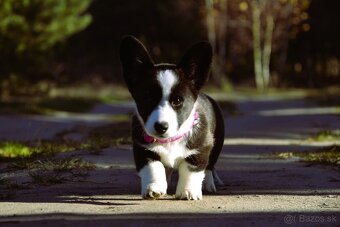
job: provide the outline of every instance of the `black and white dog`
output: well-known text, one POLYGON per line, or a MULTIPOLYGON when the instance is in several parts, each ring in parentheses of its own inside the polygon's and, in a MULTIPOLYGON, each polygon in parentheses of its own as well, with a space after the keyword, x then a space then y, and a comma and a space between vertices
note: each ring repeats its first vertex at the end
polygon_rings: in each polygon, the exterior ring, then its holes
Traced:
POLYGON ((190 48, 177 65, 171 64, 154 64, 148 52, 141 42, 131 36, 127 36, 122 40, 120 54, 124 77, 129 90, 136 103, 137 110, 132 123, 132 133, 134 157, 136 168, 141 178, 141 191, 143 198, 156 199, 166 194, 170 177, 173 169, 178 169, 179 177, 176 192, 176 199, 202 200, 202 185, 204 190, 211 192, 216 192, 215 182, 223 184, 214 170, 214 166, 222 149, 224 138, 224 125, 223 116, 219 107, 213 99, 199 91, 207 80, 212 59, 212 46, 207 42, 200 42, 190 48))

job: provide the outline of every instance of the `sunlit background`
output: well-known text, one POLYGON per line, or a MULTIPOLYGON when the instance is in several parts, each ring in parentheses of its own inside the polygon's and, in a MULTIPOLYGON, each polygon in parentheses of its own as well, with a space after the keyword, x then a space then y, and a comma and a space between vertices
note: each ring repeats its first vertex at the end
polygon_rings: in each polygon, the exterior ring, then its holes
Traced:
POLYGON ((24 0, 20 1, 2 0, 0 4, 0 69, 1 97, 5 98, 15 94, 22 94, 40 92, 49 93, 51 87, 82 83, 97 84, 122 84, 122 79, 118 54, 119 44, 123 35, 130 34, 142 40, 149 49, 156 62, 175 62, 192 43, 201 40, 210 40, 215 52, 211 83, 221 89, 229 89, 233 87, 249 87, 264 91, 268 88, 318 88, 340 83, 340 26, 339 1, 335 0, 324 1, 320 0, 191 0, 184 1, 178 0, 151 1, 147 0, 121 0, 113 1, 105 0, 85 1, 69 0, 24 0))

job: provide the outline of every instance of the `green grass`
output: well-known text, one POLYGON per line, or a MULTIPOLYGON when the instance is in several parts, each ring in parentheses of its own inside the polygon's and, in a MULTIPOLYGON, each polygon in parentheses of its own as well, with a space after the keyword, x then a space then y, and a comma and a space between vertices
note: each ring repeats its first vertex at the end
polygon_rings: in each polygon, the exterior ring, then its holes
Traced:
POLYGON ((50 141, 41 141, 34 145, 28 145, 28 143, 13 141, 7 141, 0 144, 0 159, 8 160, 13 159, 25 159, 33 157, 41 154, 46 155, 52 155, 57 153, 61 153, 75 150, 80 146, 79 144, 65 143, 50 141))
POLYGON ((340 168, 340 147, 336 145, 331 146, 323 148, 316 150, 311 151, 295 152, 286 152, 276 153, 271 156, 271 158, 280 159, 290 159, 296 157, 300 159, 302 161, 311 164, 317 164, 334 166, 340 168))
POLYGON ((97 152, 109 147, 115 147, 121 145, 130 144, 132 143, 130 133, 130 122, 128 121, 129 117, 124 116, 117 122, 101 126, 89 128, 72 129, 63 131, 57 134, 56 139, 52 140, 43 140, 35 142, 29 142, 7 141, 0 143, 0 160, 10 161, 8 160, 36 158, 40 156, 52 156, 59 153, 71 152, 77 150, 83 150, 97 152), (69 133, 80 133, 83 138, 81 141, 75 141, 63 138, 69 133))
POLYGON ((66 97, 85 99, 94 99, 98 100, 103 103, 122 102, 131 100, 131 96, 128 90, 125 86, 119 85, 106 84, 98 85, 94 85, 87 83, 82 84, 77 84, 77 86, 55 87, 50 90, 50 96, 55 97, 61 97, 68 98, 66 97))
POLYGON ((33 149, 21 143, 17 142, 9 142, 11 141, 0 144, 0 158, 19 158, 17 157, 23 158, 27 158, 31 156, 34 152, 33 149))
POLYGON ((41 156, 52 156, 58 153, 71 152, 71 151, 80 150, 94 151, 97 152, 102 149, 110 147, 113 147, 124 144, 131 144, 131 141, 130 137, 123 137, 123 136, 115 138, 106 138, 98 136, 91 136, 80 142, 74 141, 64 142, 46 141, 40 142, 35 145, 26 145, 25 143, 17 142, 6 142, 0 145, 0 159, 9 161, 9 160, 34 158, 41 156))
POLYGON ((313 164, 319 164, 330 165, 340 167, 340 147, 335 145, 330 147, 320 149, 320 150, 313 152, 303 153, 299 154, 299 157, 304 161, 313 164))
POLYGON ((321 142, 322 141, 340 141, 340 130, 325 130, 317 133, 313 136, 309 138, 308 139, 308 140, 313 141, 317 141, 321 142))
MULTIPOLYGON (((28 170, 30 176, 33 184, 37 184, 46 186, 56 184, 75 179, 77 177, 84 177, 88 175, 88 171, 95 169, 96 166, 90 162, 84 161, 78 158, 68 158, 58 159, 54 155, 58 153, 80 150, 86 150, 91 151, 96 154, 105 148, 122 144, 131 143, 128 130, 124 127, 126 134, 122 134, 120 130, 117 129, 116 125, 110 125, 103 127, 97 127, 90 130, 86 138, 82 141, 70 141, 66 142, 56 141, 41 141, 33 145, 28 143, 10 142, 3 142, 0 147, 5 149, 0 150, 0 160, 10 161, 7 171, 28 170), (1 151, 7 151, 5 153, 1 151)), ((9 186, 8 180, 4 178, 0 178, 0 186, 4 184, 6 189, 17 189, 21 187, 19 184, 18 187, 9 186)), ((0 195, 0 199, 10 198, 12 196, 11 192, 6 194, 0 195)), ((121 122, 121 126, 127 126, 130 124, 121 122)))

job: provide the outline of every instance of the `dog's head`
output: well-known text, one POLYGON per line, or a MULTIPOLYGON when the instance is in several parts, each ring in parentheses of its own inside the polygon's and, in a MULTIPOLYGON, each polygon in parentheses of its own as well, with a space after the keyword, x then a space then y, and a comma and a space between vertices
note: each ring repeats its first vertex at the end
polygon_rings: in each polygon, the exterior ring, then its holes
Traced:
POLYGON ((191 126, 195 112, 195 104, 199 91, 207 80, 212 59, 212 46, 207 42, 201 42, 194 45, 186 52, 178 64, 155 64, 143 44, 135 38, 131 36, 127 36, 122 41, 120 51, 120 56, 122 64, 124 77, 129 90, 136 103, 139 117, 143 124, 146 132, 150 135, 157 138, 167 138, 172 137, 185 130, 191 126))

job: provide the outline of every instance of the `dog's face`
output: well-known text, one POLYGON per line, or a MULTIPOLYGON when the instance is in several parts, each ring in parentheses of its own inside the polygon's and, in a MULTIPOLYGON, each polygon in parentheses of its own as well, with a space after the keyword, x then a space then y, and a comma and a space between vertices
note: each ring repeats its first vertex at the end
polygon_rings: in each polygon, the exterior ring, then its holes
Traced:
POLYGON ((129 36, 123 39, 120 51, 120 56, 123 68, 124 77, 129 90, 136 103, 138 114, 144 126, 146 132, 150 135, 157 138, 168 138, 176 135, 192 124, 192 118, 195 112, 194 107, 199 91, 207 80, 212 58, 212 49, 209 43, 205 42, 198 43, 189 49, 177 65, 169 64, 154 64, 148 52, 141 42, 133 37, 129 36))

